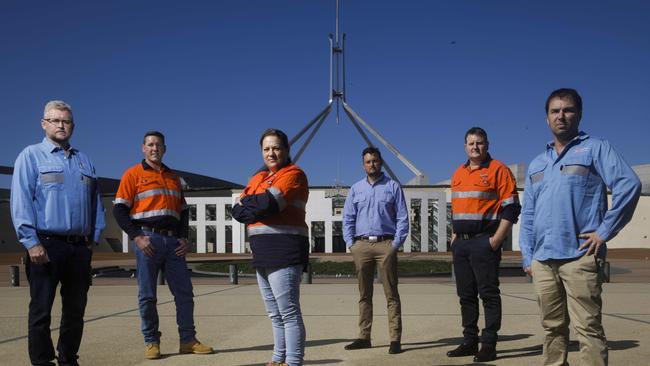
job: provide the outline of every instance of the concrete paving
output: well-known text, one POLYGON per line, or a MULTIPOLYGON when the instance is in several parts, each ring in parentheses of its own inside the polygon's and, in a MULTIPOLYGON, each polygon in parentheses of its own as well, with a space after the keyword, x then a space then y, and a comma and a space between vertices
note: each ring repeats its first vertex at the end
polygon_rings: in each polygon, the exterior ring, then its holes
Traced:
MULTIPOLYGON (((143 343, 139 328, 139 317, 137 307, 137 286, 125 281, 125 285, 93 286, 90 291, 84 336, 79 356, 81 365, 230 365, 237 366, 262 365, 271 358, 272 340, 270 320, 266 316, 256 285, 195 285, 195 319, 199 339, 217 349, 217 353, 210 355, 179 355, 173 299, 166 287, 159 287, 159 307, 164 359, 152 361, 143 359, 143 343)), ((337 283, 303 285, 301 299, 307 331, 306 365, 458 365, 471 364, 471 357, 450 359, 444 354, 461 341, 460 314, 454 284, 449 280, 423 283, 404 283, 400 285, 403 307, 403 354, 389 356, 386 311, 381 285, 375 285, 375 317, 372 349, 345 352, 343 346, 357 335, 357 287, 355 282, 345 280, 337 283)), ((604 323, 609 341, 611 365, 645 365, 650 358, 650 309, 650 283, 608 283, 604 291, 604 323)), ((531 283, 502 283, 504 319, 498 348, 499 359, 488 364, 495 365, 541 364, 541 331, 537 306, 531 283)), ((28 287, 0 287, 0 365, 28 365, 26 334, 27 334, 28 287)), ((55 330, 60 320, 60 301, 56 298, 52 322, 55 330)), ((572 344, 569 361, 578 365, 578 344, 572 344)), ((52 333, 56 343, 58 329, 52 333)))

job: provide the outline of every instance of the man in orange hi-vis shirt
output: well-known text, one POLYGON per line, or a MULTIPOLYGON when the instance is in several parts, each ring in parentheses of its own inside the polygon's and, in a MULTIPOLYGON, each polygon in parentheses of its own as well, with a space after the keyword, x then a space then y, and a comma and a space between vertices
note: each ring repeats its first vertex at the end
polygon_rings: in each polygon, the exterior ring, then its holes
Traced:
POLYGON ((521 209, 518 198, 515 178, 507 166, 491 157, 488 153, 489 142, 485 130, 479 127, 472 127, 465 134, 465 150, 468 160, 457 169, 451 180, 452 200, 452 221, 453 231, 451 248, 458 295, 460 299, 464 343, 446 354, 450 357, 457 357, 474 355, 474 362, 486 362, 496 359, 497 332, 500 328, 502 312, 499 285, 499 266, 501 258, 501 245, 517 220, 521 209), (485 327, 482 331, 480 351, 478 347, 479 339, 477 322, 479 316, 478 295, 482 299, 485 317, 485 327))
POLYGON ((156 130, 145 133, 142 149, 145 159, 127 170, 122 177, 115 201, 113 213, 119 225, 133 241, 136 254, 137 274, 139 289, 139 307, 141 319, 141 329, 145 342, 145 358, 156 359, 161 357, 159 323, 157 310, 156 283, 158 271, 164 266, 166 279, 175 301, 178 327, 180 338, 179 353, 209 354, 213 352, 212 348, 199 342, 196 337, 193 315, 193 289, 185 259, 188 246, 187 238, 189 217, 180 181, 177 175, 161 162, 166 150, 164 135, 156 130))

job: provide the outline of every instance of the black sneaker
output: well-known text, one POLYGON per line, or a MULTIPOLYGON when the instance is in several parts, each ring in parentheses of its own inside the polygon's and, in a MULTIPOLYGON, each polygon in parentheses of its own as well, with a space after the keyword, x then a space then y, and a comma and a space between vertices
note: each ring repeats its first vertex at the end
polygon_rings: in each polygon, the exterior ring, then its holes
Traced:
POLYGON ((397 354, 402 352, 401 345, 402 344, 398 341, 391 341, 390 344, 388 353, 391 354, 397 354))
POLYGON ((450 357, 458 357, 469 356, 477 354, 478 350, 478 343, 471 343, 469 344, 463 343, 453 350, 447 352, 447 356, 450 357))
POLYGON ((481 349, 477 352, 473 359, 474 362, 485 362, 492 361, 497 359, 496 350, 494 345, 482 345, 481 349))
POLYGON ((362 349, 371 348, 371 340, 357 339, 351 343, 345 346, 345 350, 351 350, 362 349))

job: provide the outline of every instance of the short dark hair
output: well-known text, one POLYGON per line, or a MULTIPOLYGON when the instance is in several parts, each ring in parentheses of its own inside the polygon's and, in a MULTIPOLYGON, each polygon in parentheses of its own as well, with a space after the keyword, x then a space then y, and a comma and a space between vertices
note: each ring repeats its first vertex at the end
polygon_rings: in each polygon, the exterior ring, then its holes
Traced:
POLYGON ((464 138, 464 142, 466 143, 467 141, 467 137, 470 135, 475 135, 483 137, 484 141, 489 143, 488 138, 486 131, 483 128, 479 127, 472 127, 466 131, 464 138))
POLYGON ((143 145, 146 141, 146 138, 149 136, 154 136, 159 137, 162 141, 163 144, 165 144, 165 137, 162 133, 158 131, 153 130, 145 133, 143 139, 143 145))
POLYGON ((559 88, 561 89, 554 90, 549 96, 546 101, 545 106, 545 111, 548 115, 550 101, 553 99, 558 98, 562 99, 569 98, 574 102, 577 109, 578 115, 582 116, 581 115, 582 111, 582 100, 580 96, 576 90, 571 88, 559 88))
POLYGON ((281 144, 289 153, 287 157, 287 164, 290 164, 292 161, 290 156, 290 145, 288 137, 282 130, 271 128, 267 128, 262 134, 259 141, 260 147, 262 147, 263 141, 267 136, 274 136, 280 139, 281 144))
POLYGON ((366 147, 362 152, 362 159, 364 158, 366 154, 376 155, 383 163, 383 157, 382 159, 381 153, 379 149, 373 146, 368 146, 370 147, 366 147))

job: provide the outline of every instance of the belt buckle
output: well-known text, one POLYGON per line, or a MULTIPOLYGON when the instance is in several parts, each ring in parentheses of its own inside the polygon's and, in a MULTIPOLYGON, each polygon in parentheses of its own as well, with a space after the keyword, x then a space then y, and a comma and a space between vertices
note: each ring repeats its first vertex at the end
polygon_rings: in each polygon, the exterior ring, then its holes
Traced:
POLYGON ((378 236, 368 236, 368 241, 372 243, 374 243, 378 242, 378 236))

